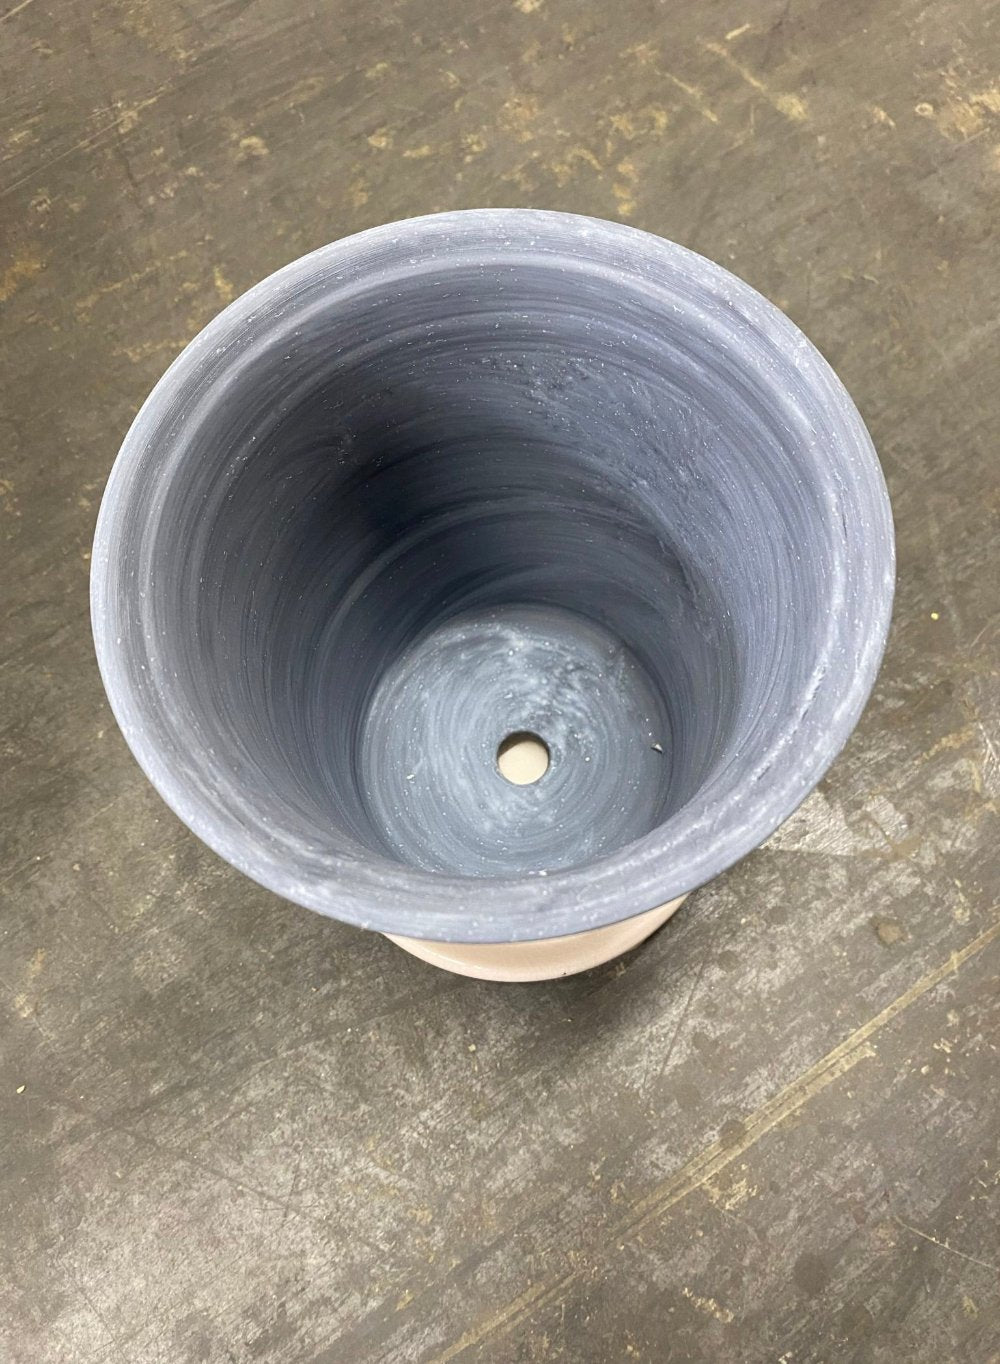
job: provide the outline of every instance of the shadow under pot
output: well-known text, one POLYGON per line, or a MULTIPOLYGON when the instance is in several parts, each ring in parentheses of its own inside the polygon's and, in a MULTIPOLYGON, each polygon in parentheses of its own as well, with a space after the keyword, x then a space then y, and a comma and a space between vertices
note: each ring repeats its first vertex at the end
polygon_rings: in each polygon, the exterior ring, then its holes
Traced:
POLYGON ((372 930, 447 968, 496 979, 541 979, 591 967, 637 944, 693 890, 765 840, 813 788, 851 733, 873 684, 889 624, 894 541, 884 481, 864 423, 828 364, 785 316, 725 270, 672 243, 621 225, 545 211, 485 210, 433 215, 375 229, 315 251, 249 290, 197 336, 159 382, 130 429, 105 491, 92 560, 92 612, 99 664, 119 726, 149 778, 184 823, 232 865, 291 901, 372 930))

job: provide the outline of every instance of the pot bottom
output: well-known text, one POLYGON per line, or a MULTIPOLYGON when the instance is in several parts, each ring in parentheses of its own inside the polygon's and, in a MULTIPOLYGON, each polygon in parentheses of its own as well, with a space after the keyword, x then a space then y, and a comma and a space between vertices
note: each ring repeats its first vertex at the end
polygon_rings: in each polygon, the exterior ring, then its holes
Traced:
POLYGON ((525 942, 485 944, 477 943, 447 943, 390 934, 384 935, 402 949, 431 964, 457 974, 485 980, 516 983, 557 979, 595 968, 635 948, 671 917, 687 896, 681 897, 615 924, 571 935, 525 942))
POLYGON ((505 605, 462 614, 447 621, 394 661, 377 686, 362 729, 359 767, 366 812, 384 845, 403 863, 433 871, 479 877, 540 874, 593 861, 647 834, 663 819, 671 788, 672 760, 669 722, 658 688, 622 641, 598 623, 559 607, 505 605), (528 740, 542 756, 535 770, 512 774, 505 760, 509 746, 528 740))

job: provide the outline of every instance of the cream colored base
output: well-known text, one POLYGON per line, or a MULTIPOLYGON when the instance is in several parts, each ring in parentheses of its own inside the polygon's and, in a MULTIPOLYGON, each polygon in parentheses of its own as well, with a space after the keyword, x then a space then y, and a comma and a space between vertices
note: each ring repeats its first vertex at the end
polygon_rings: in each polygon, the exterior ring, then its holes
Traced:
POLYGON ((632 949, 649 936, 673 914, 687 896, 682 897, 615 924, 576 934, 527 942, 490 944, 446 943, 387 934, 387 938, 406 951, 431 964, 458 974, 486 980, 509 982, 527 982, 555 979, 585 971, 605 963, 632 949))

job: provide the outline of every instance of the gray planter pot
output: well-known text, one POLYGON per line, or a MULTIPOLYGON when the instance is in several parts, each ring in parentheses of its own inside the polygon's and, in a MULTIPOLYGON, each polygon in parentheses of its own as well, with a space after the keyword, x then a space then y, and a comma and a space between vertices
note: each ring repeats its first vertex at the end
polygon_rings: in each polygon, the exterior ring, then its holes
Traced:
POLYGON ((98 660, 115 715, 139 763, 175 813, 227 861, 288 899, 362 927, 454 944, 523 943, 609 926, 683 897, 763 841, 814 787, 853 729, 873 684, 889 625, 894 539, 886 490, 869 437, 851 400, 824 360, 784 315, 728 272, 677 245, 620 225, 551 212, 486 210, 414 218, 337 242, 280 270, 232 304, 187 347, 155 388, 128 433, 106 489, 93 550, 92 609, 98 660), (507 778, 506 739, 528 733, 544 774, 523 784, 507 778))

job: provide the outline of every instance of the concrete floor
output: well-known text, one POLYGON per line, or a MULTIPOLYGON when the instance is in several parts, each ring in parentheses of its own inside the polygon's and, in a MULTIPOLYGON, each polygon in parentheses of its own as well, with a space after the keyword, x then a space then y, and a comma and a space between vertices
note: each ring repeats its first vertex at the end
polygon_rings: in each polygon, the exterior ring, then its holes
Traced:
POLYGON ((1000 10, 979 0, 573 4, 572 0, 417 0, 309 5, 299 0, 8 0, 0 19, 0 534, 2 538, 0 1042, 0 1358, 7 1364, 191 1361, 422 1361, 983 1361, 1000 1359, 1000 993, 997 518, 1000 507, 1000 10), (656 938, 624 962, 557 985, 497 988, 435 973, 386 942, 278 901, 217 861, 164 808, 132 761, 103 701, 87 621, 88 552, 101 489, 130 417, 173 355, 228 299, 283 262, 338 235, 426 209, 525 203, 622 218, 690 245, 727 265, 783 306, 829 357, 858 401, 884 461, 899 525, 900 579, 895 625, 881 682, 853 742, 816 793, 767 846, 696 895, 656 938))

